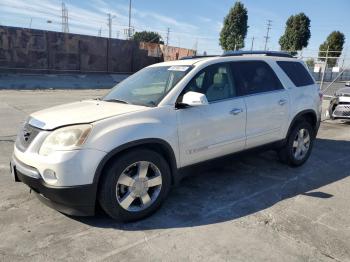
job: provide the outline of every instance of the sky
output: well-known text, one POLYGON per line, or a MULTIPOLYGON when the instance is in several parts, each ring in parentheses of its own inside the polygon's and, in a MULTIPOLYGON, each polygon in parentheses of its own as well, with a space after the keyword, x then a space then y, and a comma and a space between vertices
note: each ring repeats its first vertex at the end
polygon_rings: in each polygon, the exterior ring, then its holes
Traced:
MULTIPOLYGON (((136 31, 150 30, 159 32, 165 40, 167 28, 170 28, 169 45, 198 49, 199 54, 205 51, 209 54, 222 54, 218 39, 223 20, 236 1, 231 0, 178 0, 174 1, 162 0, 132 0, 132 24, 136 31)), ((250 49, 254 36, 254 50, 263 50, 268 18, 272 21, 269 41, 267 46, 269 50, 279 50, 278 40, 285 30, 285 23, 289 16, 303 11, 311 20, 311 36, 308 47, 303 51, 303 56, 316 56, 319 45, 325 40, 328 34, 334 30, 338 30, 344 33, 346 38, 345 50, 349 55, 346 59, 350 59, 350 25, 349 15, 350 5, 350 0, 257 0, 241 0, 248 10, 248 23, 249 27, 246 42, 246 49, 250 49)), ((112 37, 125 39, 124 30, 128 24, 128 12, 129 0, 63 0, 69 12, 69 29, 71 33, 75 33, 91 35, 97 35, 100 28, 102 36, 108 37, 107 14, 111 14, 113 18, 112 27, 112 37)), ((0 24, 4 25, 57 31, 61 31, 61 0, 0 0, 0 24), (46 23, 49 19, 53 23, 46 23)))

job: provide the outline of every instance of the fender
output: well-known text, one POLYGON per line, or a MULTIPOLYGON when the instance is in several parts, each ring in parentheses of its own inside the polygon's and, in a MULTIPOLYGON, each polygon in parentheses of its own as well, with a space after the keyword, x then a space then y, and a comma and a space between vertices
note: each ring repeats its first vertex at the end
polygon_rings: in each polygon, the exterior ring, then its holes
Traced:
POLYGON ((311 113, 315 118, 316 119, 316 123, 314 123, 314 126, 313 126, 315 130, 315 136, 317 135, 318 129, 320 125, 320 119, 318 119, 317 114, 314 110, 310 109, 306 110, 304 110, 295 115, 289 127, 286 138, 287 139, 290 133, 291 129, 296 122, 303 116, 301 115, 309 114, 311 113))
POLYGON ((169 164, 172 173, 173 181, 176 185, 178 179, 176 175, 177 173, 177 167, 175 155, 173 150, 169 143, 164 140, 156 138, 147 138, 133 141, 119 146, 108 153, 102 160, 99 164, 95 172, 93 183, 97 189, 100 177, 101 177, 103 169, 108 161, 110 160, 119 153, 125 150, 136 147, 143 146, 151 146, 160 145, 163 151, 165 150, 166 155, 165 157, 169 164))

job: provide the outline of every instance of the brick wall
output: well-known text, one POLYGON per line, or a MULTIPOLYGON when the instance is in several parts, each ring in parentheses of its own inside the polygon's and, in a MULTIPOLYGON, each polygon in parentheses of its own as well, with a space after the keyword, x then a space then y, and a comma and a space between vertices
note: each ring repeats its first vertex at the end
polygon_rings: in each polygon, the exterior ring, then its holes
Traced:
POLYGON ((177 60, 183 57, 196 55, 196 51, 194 50, 189 49, 170 46, 156 44, 154 43, 140 43, 140 48, 148 51, 148 55, 150 56, 162 58, 166 61, 170 61, 177 60))
POLYGON ((57 32, 4 26, 0 26, 0 69, 29 70, 42 70, 46 72, 62 71, 93 72, 127 73, 134 72, 148 65, 163 61, 163 57, 154 57, 148 55, 148 51, 140 48, 139 43, 131 41, 90 36, 74 34, 68 34, 57 32))

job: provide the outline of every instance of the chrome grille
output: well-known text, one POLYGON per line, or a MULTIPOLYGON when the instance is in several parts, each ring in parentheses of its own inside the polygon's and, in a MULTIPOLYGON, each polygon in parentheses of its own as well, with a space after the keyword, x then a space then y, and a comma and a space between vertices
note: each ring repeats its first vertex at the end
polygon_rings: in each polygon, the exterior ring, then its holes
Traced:
POLYGON ((348 105, 338 105, 335 109, 333 113, 333 116, 336 117, 350 117, 350 104, 348 105))
POLYGON ((23 127, 17 136, 16 145, 19 150, 23 152, 28 148, 31 143, 39 133, 40 131, 41 130, 37 128, 32 126, 27 123, 25 123, 23 127))

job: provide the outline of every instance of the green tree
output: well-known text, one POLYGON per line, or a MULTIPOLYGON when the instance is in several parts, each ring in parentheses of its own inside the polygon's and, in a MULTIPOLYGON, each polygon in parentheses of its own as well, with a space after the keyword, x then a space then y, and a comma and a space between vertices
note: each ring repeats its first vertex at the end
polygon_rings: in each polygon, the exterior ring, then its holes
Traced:
POLYGON ((293 54, 298 53, 295 51, 301 50, 303 48, 308 46, 308 42, 311 36, 310 27, 310 19, 303 13, 298 13, 300 14, 293 15, 289 17, 286 23, 286 28, 284 34, 280 37, 279 42, 281 49, 285 51, 289 51, 293 54))
POLYGON ((132 40, 140 42, 146 42, 153 43, 164 44, 164 43, 160 34, 156 32, 148 31, 140 31, 142 32, 137 32, 133 35, 132 40))
MULTIPOLYGON (((345 38, 344 34, 338 31, 332 31, 334 32, 330 33, 325 42, 320 45, 319 50, 319 58, 321 61, 325 61, 325 58, 327 54, 327 50, 329 47, 329 51, 331 51, 328 56, 333 57, 339 57, 341 54, 345 42, 345 38), (334 51, 338 51, 339 52, 334 52, 334 51)), ((327 61, 327 65, 330 67, 334 67, 337 63, 337 58, 329 58, 327 61)))
POLYGON ((237 1, 233 7, 230 10, 228 14, 224 19, 224 23, 220 35, 220 45, 225 51, 230 50, 239 49, 244 47, 244 40, 247 34, 248 26, 248 17, 247 10, 241 2, 237 1))
POLYGON ((306 60, 306 63, 309 68, 313 68, 315 64, 315 63, 314 59, 310 58, 306 60))

